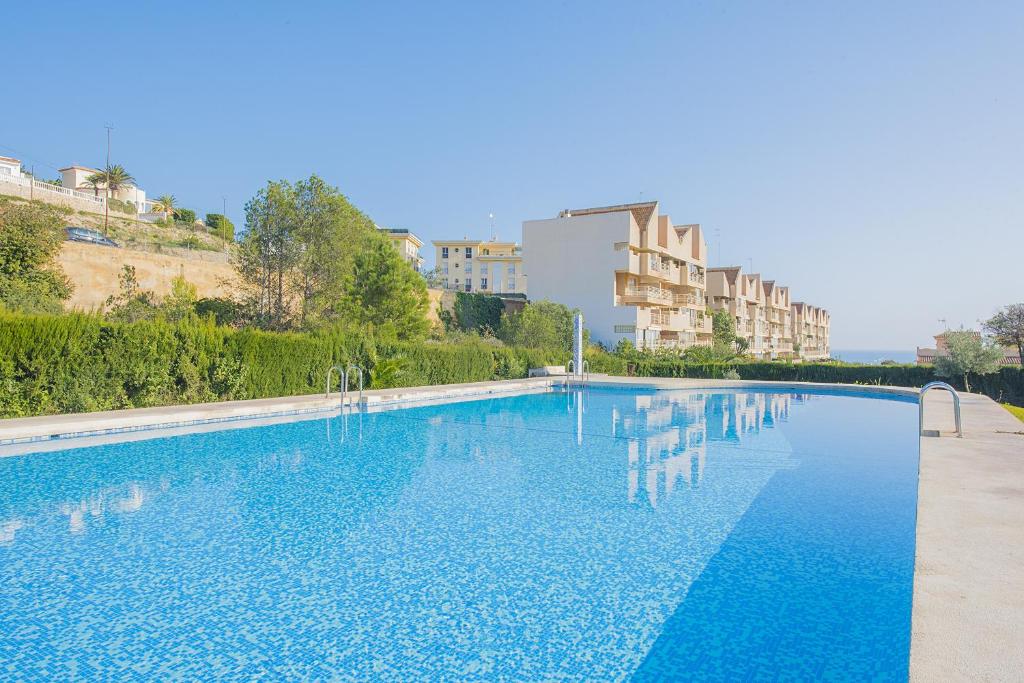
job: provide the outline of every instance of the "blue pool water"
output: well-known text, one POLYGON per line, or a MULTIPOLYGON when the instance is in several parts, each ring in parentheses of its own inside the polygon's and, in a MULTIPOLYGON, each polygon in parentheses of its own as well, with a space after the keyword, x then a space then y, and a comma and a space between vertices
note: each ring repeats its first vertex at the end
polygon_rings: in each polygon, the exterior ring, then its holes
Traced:
POLYGON ((0 680, 228 679, 369 680, 760 680, 793 679, 906 680, 908 668, 917 476, 916 404, 912 401, 833 394, 659 392, 592 389, 433 405, 0 459, 0 680))

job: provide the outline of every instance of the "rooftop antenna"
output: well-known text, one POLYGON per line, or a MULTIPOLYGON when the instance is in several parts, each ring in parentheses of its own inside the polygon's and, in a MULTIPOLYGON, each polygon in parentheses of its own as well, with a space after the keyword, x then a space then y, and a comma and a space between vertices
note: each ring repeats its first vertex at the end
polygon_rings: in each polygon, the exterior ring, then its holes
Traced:
POLYGON ((715 230, 715 235, 717 255, 717 263, 720 264, 722 263, 721 258, 721 250, 720 229, 716 227, 715 230))
POLYGON ((493 212, 489 213, 491 236, 491 241, 496 241, 496 236, 494 224, 494 216, 493 212))
POLYGON ((942 319, 938 319, 938 321, 942 326, 942 330, 944 331, 948 329, 947 320, 948 319, 943 318, 942 319))
POLYGON ((113 126, 109 125, 105 125, 107 133, 107 138, 106 161, 106 168, 110 168, 110 157, 111 135, 111 131, 113 130, 113 126))

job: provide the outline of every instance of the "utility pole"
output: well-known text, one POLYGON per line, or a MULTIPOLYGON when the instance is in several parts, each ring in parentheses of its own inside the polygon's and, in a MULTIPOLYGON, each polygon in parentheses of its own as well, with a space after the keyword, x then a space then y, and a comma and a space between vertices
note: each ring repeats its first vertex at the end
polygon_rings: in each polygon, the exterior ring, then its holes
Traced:
POLYGON ((491 238, 491 241, 496 241, 496 235, 494 227, 494 214, 489 212, 491 238))
POLYGON ((105 125, 107 133, 107 138, 106 161, 106 169, 109 169, 110 165, 110 158, 111 136, 111 132, 113 129, 113 127, 109 125, 105 125))

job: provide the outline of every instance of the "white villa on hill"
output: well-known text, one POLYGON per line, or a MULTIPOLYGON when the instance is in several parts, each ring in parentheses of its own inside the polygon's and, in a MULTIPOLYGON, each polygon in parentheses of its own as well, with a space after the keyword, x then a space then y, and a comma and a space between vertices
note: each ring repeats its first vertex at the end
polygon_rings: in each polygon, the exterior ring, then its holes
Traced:
MULTIPOLYGON (((10 194, 21 197, 70 206, 77 209, 98 212, 103 212, 106 199, 103 185, 96 189, 86 183, 87 177, 101 171, 95 168, 77 165, 59 169, 62 184, 58 185, 37 180, 30 174, 24 172, 21 161, 12 157, 0 156, 0 194, 10 194)), ((152 210, 152 202, 148 201, 144 189, 131 185, 113 192, 113 199, 132 204, 135 208, 136 213, 142 214, 152 210)))

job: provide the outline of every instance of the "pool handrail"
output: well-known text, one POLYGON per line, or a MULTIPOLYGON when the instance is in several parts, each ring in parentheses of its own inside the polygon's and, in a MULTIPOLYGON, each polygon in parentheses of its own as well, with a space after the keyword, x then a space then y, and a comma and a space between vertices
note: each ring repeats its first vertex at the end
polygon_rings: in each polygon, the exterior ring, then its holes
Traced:
POLYGON ((570 359, 566 365, 566 372, 563 386, 568 388, 571 379, 578 380, 581 385, 585 385, 589 378, 589 361, 585 359, 581 362, 581 367, 577 373, 574 359, 570 359))
POLYGON ((335 370, 339 373, 339 377, 342 382, 342 403, 344 399, 345 389, 344 391, 345 383, 345 372, 340 365, 331 365, 327 371, 326 382, 325 399, 330 399, 331 379, 332 374, 335 370))
POLYGON ((953 398, 955 427, 958 439, 963 437, 960 404, 960 398, 957 391, 953 387, 947 383, 939 381, 934 381, 928 383, 922 387, 919 393, 919 434, 923 436, 925 432, 924 427, 924 398, 926 393, 933 389, 941 389, 949 392, 953 398))
POLYGON ((343 390, 342 403, 344 406, 344 398, 348 391, 349 382, 351 378, 351 372, 353 369, 358 371, 358 379, 359 401, 361 404, 363 401, 363 392, 364 376, 363 369, 357 365, 350 364, 346 367, 343 379, 343 390))

